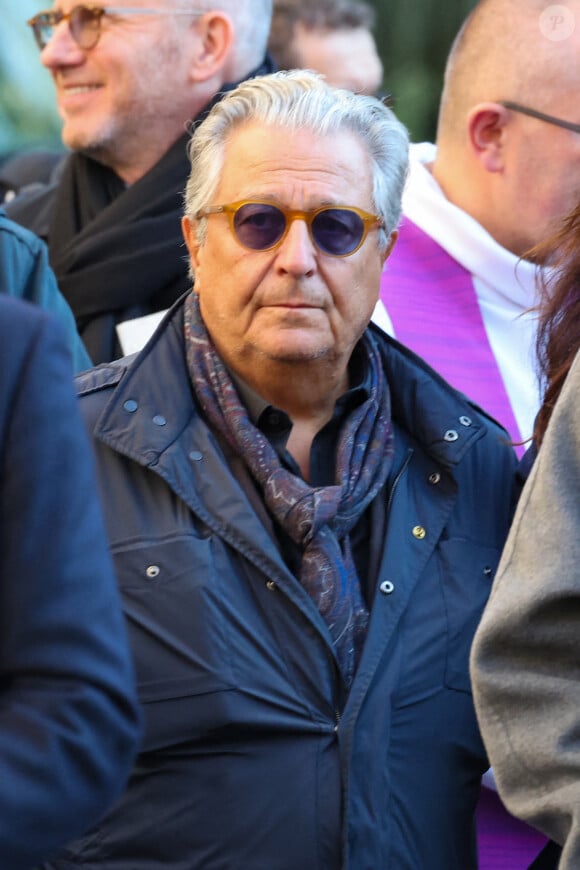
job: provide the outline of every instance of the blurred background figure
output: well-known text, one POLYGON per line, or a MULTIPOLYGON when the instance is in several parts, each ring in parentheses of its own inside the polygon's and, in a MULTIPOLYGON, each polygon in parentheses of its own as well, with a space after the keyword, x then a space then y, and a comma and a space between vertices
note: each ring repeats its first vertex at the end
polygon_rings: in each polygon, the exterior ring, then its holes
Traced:
MULTIPOLYGON (((531 310, 537 301, 536 268, 526 252, 553 233, 558 222, 568 213, 580 195, 580 119, 574 97, 580 80, 580 25, 556 35, 549 28, 543 0, 482 0, 464 23, 450 51, 441 100, 436 145, 421 143, 412 149, 411 170, 403 201, 404 219, 397 247, 384 273, 381 294, 395 335, 503 424, 516 442, 530 438, 540 399, 534 363, 536 318, 531 310)), ((580 2, 573 0, 567 5, 572 19, 580 18, 580 2)), ((564 16, 557 27, 568 27, 564 16)))
POLYGON ((28 870, 96 821, 123 790, 137 748, 138 720, 132 666, 94 476, 94 462, 74 394, 69 353, 59 322, 38 307, 3 295, 0 299, 0 865, 8 870, 28 870))
POLYGON ((59 287, 75 315, 78 330, 94 364, 109 361, 127 352, 117 327, 130 321, 137 332, 141 318, 167 309, 190 285, 180 229, 182 195, 188 171, 187 149, 191 127, 203 117, 215 100, 241 79, 271 70, 271 63, 265 55, 271 15, 271 0, 152 0, 128 7, 91 6, 64 0, 57 7, 41 10, 29 20, 43 65, 52 77, 62 126, 62 143, 70 151, 54 182, 25 189, 5 206, 10 217, 38 234, 47 244, 59 287))
POLYGON ((324 75, 327 82, 333 86, 346 88, 361 94, 373 94, 379 91, 383 80, 383 68, 374 37, 375 13, 371 5, 361 0, 274 0, 272 24, 268 49, 279 69, 303 68, 314 70, 324 75))
MULTIPOLYGON (((394 99, 398 117, 408 128, 414 141, 433 141, 444 66, 451 42, 461 22, 475 4, 474 0, 456 0, 452 3, 437 3, 432 0, 414 0, 412 15, 407 0, 366 0, 376 13, 374 37, 385 72, 385 86, 394 99)), ((50 4, 39 0, 19 0, 19 3, 5 3, 3 10, 3 26, 0 32, 0 158, 21 149, 39 148, 58 148, 60 141, 60 123, 54 103, 50 79, 36 61, 37 49, 25 20, 50 4)))
MULTIPOLYGON (((537 325, 538 267, 550 263, 551 251, 534 247, 547 238, 580 197, 580 126, 575 97, 580 74, 580 26, 580 2, 571 0, 566 17, 547 20, 545 3, 539 0, 481 0, 462 26, 449 53, 440 105, 436 144, 422 143, 412 146, 410 175, 403 198, 404 217, 397 244, 382 277, 381 298, 389 318, 381 324, 503 424, 516 444, 531 437, 540 400, 534 351, 537 325)), ((503 866, 508 848, 516 865, 527 866, 545 840, 508 815, 492 790, 483 789, 478 817, 480 834, 480 868, 503 866)), ((520 443, 517 449, 521 456, 526 448, 520 443)))
POLYGON ((533 456, 542 444, 549 422, 577 352, 580 348, 580 202, 563 222, 559 232, 534 250, 533 255, 541 261, 550 258, 551 269, 543 275, 540 303, 538 307, 538 328, 536 346, 543 396, 543 401, 535 422, 533 447, 528 452, 533 456))
POLYGON ((554 862, 537 866, 557 866, 557 843, 563 845, 560 870, 572 870, 580 866, 580 763, 577 737, 580 724, 580 674, 578 670, 578 621, 580 617, 579 549, 577 532, 580 515, 580 205, 576 206, 556 235, 531 253, 541 261, 550 256, 552 268, 542 283, 537 348, 544 398, 534 426, 534 440, 522 463, 524 472, 532 468, 508 539, 494 588, 474 643, 471 668, 480 725, 495 771, 500 793, 510 810, 553 838, 547 849, 554 862))
POLYGON ((49 264, 46 246, 37 236, 7 218, 4 212, 0 209, 0 293, 10 295, 36 304, 55 315, 59 319, 64 330, 73 365, 75 371, 81 371, 91 366, 91 361, 77 331, 74 317, 70 308, 58 288, 54 274, 49 264))

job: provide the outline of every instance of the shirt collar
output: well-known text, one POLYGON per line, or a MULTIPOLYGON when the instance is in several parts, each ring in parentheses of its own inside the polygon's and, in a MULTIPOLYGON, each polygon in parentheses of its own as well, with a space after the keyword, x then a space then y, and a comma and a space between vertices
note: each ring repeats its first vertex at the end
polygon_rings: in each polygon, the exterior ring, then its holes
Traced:
MULTIPOLYGON (((264 431, 270 431, 273 426, 279 431, 287 429, 287 438, 293 425, 286 412, 267 402, 235 372, 228 368, 230 376, 235 386, 253 424, 264 431)), ((351 409, 359 405, 369 397, 370 391, 370 369, 361 341, 355 347, 349 363, 349 375, 350 385, 347 391, 340 396, 336 402, 333 418, 342 417, 351 409)))

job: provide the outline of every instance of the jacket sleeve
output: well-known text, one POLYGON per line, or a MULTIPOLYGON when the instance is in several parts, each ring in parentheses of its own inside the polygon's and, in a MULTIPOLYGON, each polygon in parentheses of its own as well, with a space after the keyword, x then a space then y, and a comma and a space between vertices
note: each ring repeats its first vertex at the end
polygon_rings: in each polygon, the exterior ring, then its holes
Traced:
POLYGON ((24 870, 87 829, 122 792, 136 751, 139 727, 132 668, 124 624, 94 480, 93 457, 75 399, 70 358, 59 323, 35 307, 3 297, 0 307, 0 868, 24 870))
POLYGON ((580 553, 580 357, 576 358, 556 407, 539 455, 525 486, 501 560, 492 593, 477 632, 471 652, 471 673, 478 718, 500 793, 509 810, 564 845, 560 868, 580 868, 580 553))
POLYGON ((73 312, 59 289, 55 275, 49 264, 47 246, 32 233, 10 221, 0 212, 0 292, 8 294, 36 304, 45 310, 53 314, 60 320, 65 332, 75 372, 79 372, 91 367, 92 362, 78 332, 73 312))

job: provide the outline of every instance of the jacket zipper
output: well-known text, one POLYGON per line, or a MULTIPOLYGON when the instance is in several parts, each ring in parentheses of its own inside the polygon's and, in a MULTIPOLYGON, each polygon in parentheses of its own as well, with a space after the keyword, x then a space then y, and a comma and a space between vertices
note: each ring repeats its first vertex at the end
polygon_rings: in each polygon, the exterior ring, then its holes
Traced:
POLYGON ((393 484, 390 490, 387 505, 387 518, 389 516, 395 491, 398 484, 406 470, 410 462, 414 452, 413 448, 407 448, 407 456, 401 468, 394 479, 393 484))

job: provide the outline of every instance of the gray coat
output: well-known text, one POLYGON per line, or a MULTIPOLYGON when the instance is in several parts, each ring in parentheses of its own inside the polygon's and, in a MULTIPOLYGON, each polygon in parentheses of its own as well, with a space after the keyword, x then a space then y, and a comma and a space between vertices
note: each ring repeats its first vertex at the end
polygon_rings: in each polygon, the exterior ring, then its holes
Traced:
POLYGON ((580 868, 580 658, 578 647, 580 616, 580 411, 580 357, 576 358, 556 407, 538 457, 523 492, 487 607, 475 638, 471 656, 471 672, 477 713, 500 793, 509 810, 564 845, 560 869, 580 868))

